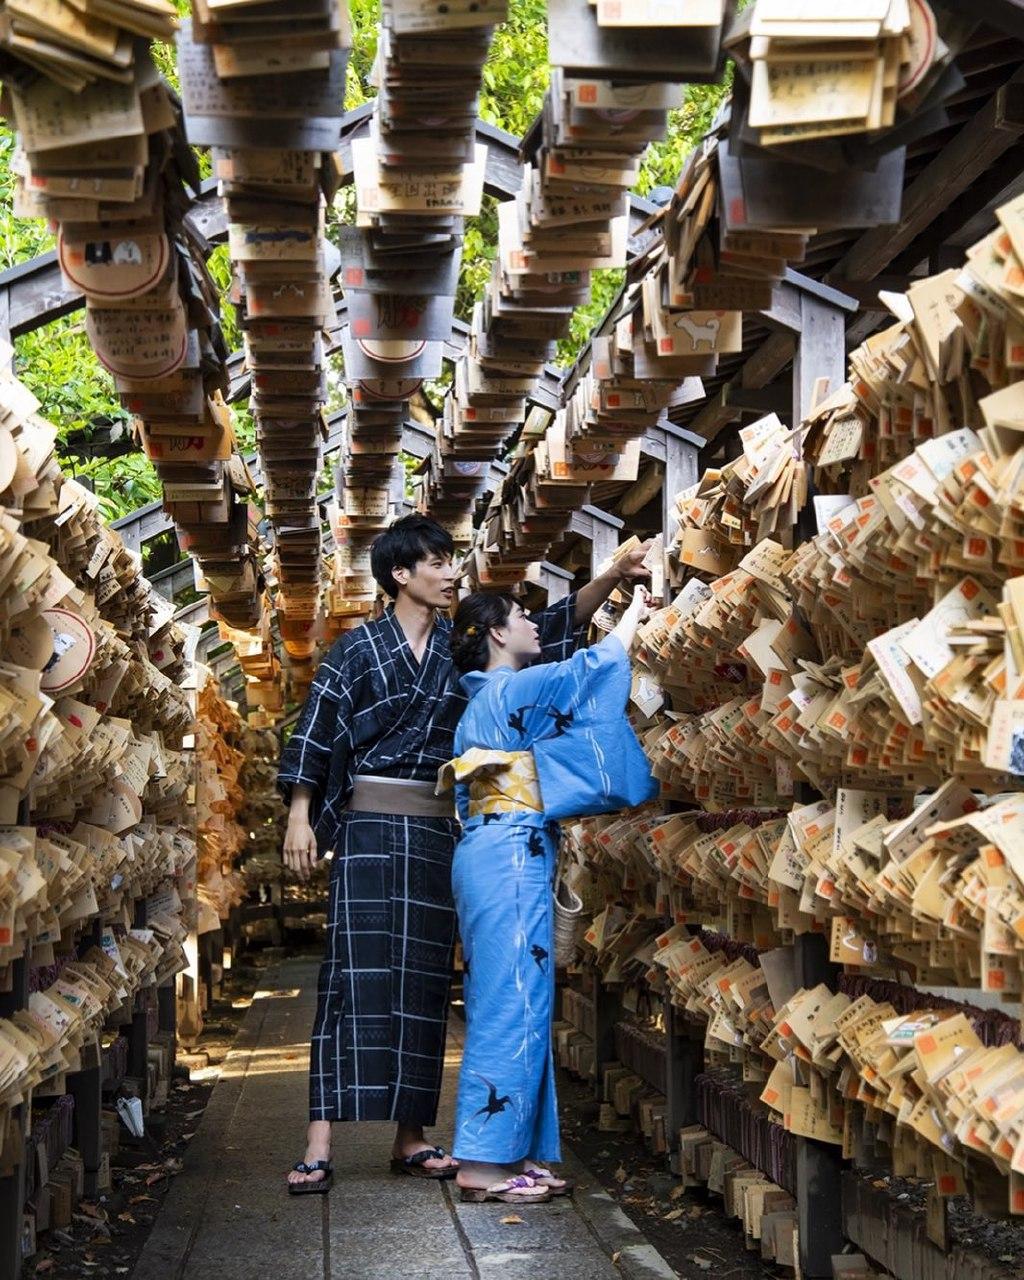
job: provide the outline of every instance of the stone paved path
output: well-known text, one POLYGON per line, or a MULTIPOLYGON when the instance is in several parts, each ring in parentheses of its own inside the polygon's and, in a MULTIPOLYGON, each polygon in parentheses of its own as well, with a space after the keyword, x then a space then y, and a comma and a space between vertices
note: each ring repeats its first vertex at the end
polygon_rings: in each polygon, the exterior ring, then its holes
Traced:
MULTIPOLYGON (((170 1190, 132 1280, 461 1280, 672 1280, 675 1273, 570 1153, 562 1169, 578 1183, 575 1197, 521 1210, 522 1224, 502 1224, 501 1218, 516 1212, 514 1206, 461 1204, 452 1184, 395 1176, 387 1169, 392 1127, 372 1124, 338 1126, 335 1131, 335 1185, 328 1196, 291 1198, 284 1191, 283 1174, 301 1154, 306 1114, 307 1043, 315 1005, 316 965, 304 960, 289 960, 270 972, 254 1000, 185 1158, 185 1167, 170 1190)), ((435 1138, 449 1144, 459 1055, 458 1025, 450 1033, 441 1111, 435 1138)))

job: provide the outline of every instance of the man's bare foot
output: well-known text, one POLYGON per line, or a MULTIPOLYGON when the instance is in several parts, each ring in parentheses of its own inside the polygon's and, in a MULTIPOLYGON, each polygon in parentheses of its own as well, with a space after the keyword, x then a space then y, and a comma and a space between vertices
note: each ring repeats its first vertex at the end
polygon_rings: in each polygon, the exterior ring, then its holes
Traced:
MULTIPOLYGON (((329 1161, 331 1154, 331 1121, 311 1121, 308 1127, 306 1151, 302 1161, 308 1166, 313 1165, 320 1161, 329 1161)), ((310 1173, 304 1173, 294 1169, 288 1172, 287 1180, 289 1184, 308 1183, 322 1181, 326 1176, 325 1170, 320 1170, 310 1173)))
MULTIPOLYGON (((415 1128, 399 1126, 396 1132, 392 1153, 394 1160, 405 1160, 412 1156, 425 1151, 434 1151, 437 1147, 425 1138, 422 1128, 415 1128)), ((432 1170, 457 1169, 459 1163, 446 1153, 442 1156, 430 1156, 421 1162, 421 1168, 432 1170)))

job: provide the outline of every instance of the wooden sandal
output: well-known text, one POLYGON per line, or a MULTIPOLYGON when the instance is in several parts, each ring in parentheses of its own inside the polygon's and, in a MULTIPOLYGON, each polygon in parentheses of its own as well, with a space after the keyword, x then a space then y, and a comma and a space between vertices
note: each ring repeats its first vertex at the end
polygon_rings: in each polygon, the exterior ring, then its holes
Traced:
POLYGON ((432 1158, 443 1159, 449 1154, 442 1147, 426 1148, 426 1149, 403 1158, 393 1156, 390 1163, 392 1172, 406 1174, 417 1177, 432 1179, 448 1179, 454 1177, 458 1171, 458 1165, 452 1165, 440 1168, 425 1168, 425 1161, 432 1158))
POLYGON ((522 1171, 524 1175, 529 1178, 537 1185, 547 1187, 553 1196, 560 1196, 571 1195, 574 1188, 572 1183, 553 1174, 550 1170, 540 1166, 531 1166, 522 1171))
POLYGON ((476 1188, 464 1187, 460 1188, 462 1202, 481 1203, 494 1201, 517 1204, 534 1204, 547 1202, 551 1197, 551 1191, 546 1187, 539 1186, 529 1177, 519 1174, 486 1188, 476 1188))
POLYGON ((290 1195, 326 1194, 330 1190, 333 1183, 333 1166, 331 1160, 320 1160, 310 1163, 300 1161, 293 1166, 293 1170, 305 1174, 323 1172, 324 1176, 316 1181, 287 1183, 288 1191, 290 1195))

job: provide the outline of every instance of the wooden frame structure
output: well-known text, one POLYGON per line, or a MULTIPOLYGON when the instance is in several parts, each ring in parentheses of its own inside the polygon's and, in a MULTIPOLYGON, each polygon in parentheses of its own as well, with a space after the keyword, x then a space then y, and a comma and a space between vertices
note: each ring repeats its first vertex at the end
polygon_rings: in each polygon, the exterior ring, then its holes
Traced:
MULTIPOLYGON (((745 318, 743 353, 722 358, 716 375, 705 380, 705 398, 662 420, 643 440, 644 469, 635 485, 597 485, 593 503, 574 513, 562 546, 534 573, 530 590, 552 601, 571 591, 579 570, 591 576, 614 549, 627 520, 643 532, 671 527, 674 495, 697 479, 702 464, 733 453, 736 422, 773 409, 795 422, 809 410, 813 386, 824 377, 834 389, 845 380, 846 353, 882 322, 884 313, 876 302, 878 288, 905 288, 918 272, 940 269, 993 223, 993 208, 1024 190, 1024 0, 987 0, 984 13, 988 28, 959 55, 966 86, 951 105, 949 127, 911 147, 900 223, 859 234, 834 232, 813 238, 804 272, 787 271, 768 310, 745 318)), ((810 1278, 831 1275, 830 1258, 842 1242, 840 1162, 833 1147, 799 1138, 797 1168, 802 1273, 810 1278)), ((54 252, 0 273, 0 337, 16 338, 79 309, 84 299, 64 285, 54 252)), ((702 1050, 668 1015, 663 1081, 670 1133, 695 1119, 694 1078, 701 1068, 702 1050)), ((520 186, 519 141, 480 122, 476 137, 488 147, 485 191, 496 198, 511 198, 520 186)), ((0 1272, 18 1275, 24 1168, 0 1182, 0 1272)), ((593 1023, 597 1069, 615 1055, 615 1025, 622 1015, 616 991, 595 984, 593 1023)), ((209 243, 226 238, 227 217, 212 180, 197 190, 188 219, 209 243)), ((155 502, 113 523, 129 547, 138 550, 174 526, 155 502)), ((99 1066, 89 1068, 75 1085, 79 1145, 87 1152, 99 1111, 99 1066)), ((835 976, 817 938, 798 943, 797 964, 804 983, 831 982, 835 976)), ((201 651, 230 689, 241 682, 232 650, 215 642, 216 631, 203 636, 201 651)), ((346 115, 339 140, 343 178, 351 178, 350 142, 368 130, 372 103, 346 115)), ((192 587, 191 562, 186 558, 153 575, 160 590, 175 601, 192 587)), ((631 209, 633 257, 643 252, 645 224, 657 207, 634 196, 631 209)), ((29 977, 24 961, 15 965, 15 990, 0 998, 0 1016, 26 1001, 29 977)), ((410 421, 402 446, 420 460, 433 448, 429 429, 410 421)), ((557 406, 561 374, 550 366, 534 397, 542 404, 557 406)), ((201 625, 210 618, 204 599, 184 604, 177 617, 201 625)), ((454 359, 466 343, 467 327, 456 322, 445 353, 454 359)), ((239 353, 233 359, 232 399, 247 394, 239 353)), ((133 1059, 145 1062, 144 1025, 132 1026, 133 1059)), ((342 448, 341 415, 335 417, 325 454, 342 448)), ((965 0, 941 0, 949 8, 966 13, 965 0)), ((493 479, 499 481, 505 468, 495 463, 493 479)))

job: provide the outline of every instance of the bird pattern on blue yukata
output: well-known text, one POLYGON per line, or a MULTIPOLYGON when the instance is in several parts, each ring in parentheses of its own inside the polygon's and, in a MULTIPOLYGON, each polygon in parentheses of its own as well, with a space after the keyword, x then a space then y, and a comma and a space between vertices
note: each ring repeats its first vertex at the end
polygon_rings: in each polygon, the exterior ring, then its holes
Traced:
POLYGON ((551 707, 547 712, 547 716, 553 719, 555 724, 555 732, 552 736, 559 737, 563 736, 569 728, 571 728, 574 722, 574 716, 572 711, 564 712, 555 707, 551 707))
POLYGON ((488 1089, 488 1100, 475 1114, 485 1116, 485 1124, 494 1115, 502 1113, 511 1102, 511 1097, 507 1095, 499 1098, 496 1086, 484 1077, 474 1072, 484 1083, 488 1089))

